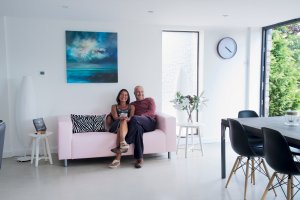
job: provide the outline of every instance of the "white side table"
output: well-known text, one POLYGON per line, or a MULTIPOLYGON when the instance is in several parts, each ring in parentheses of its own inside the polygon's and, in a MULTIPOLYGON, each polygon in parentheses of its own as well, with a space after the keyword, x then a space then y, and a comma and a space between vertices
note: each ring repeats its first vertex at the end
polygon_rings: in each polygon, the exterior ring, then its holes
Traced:
POLYGON ((53 132, 48 131, 47 130, 45 134, 38 134, 32 133, 28 135, 31 137, 32 137, 32 147, 31 160, 31 164, 33 164, 33 160, 35 159, 35 167, 38 167, 38 161, 41 159, 49 160, 50 164, 53 164, 48 140, 48 136, 53 134, 53 132), (40 140, 42 140, 42 142, 44 149, 44 156, 40 157, 39 154, 39 148, 40 140))
POLYGON ((189 134, 191 137, 192 143, 191 149, 194 150, 199 150, 202 152, 202 156, 203 156, 203 152, 202 143, 200 132, 202 126, 204 126, 204 124, 199 122, 194 122, 196 123, 177 123, 177 124, 179 127, 179 134, 177 142, 177 149, 176 153, 177 153, 179 148, 179 144, 181 137, 182 133, 182 129, 184 128, 186 129, 185 136, 185 158, 187 158, 188 144, 188 138, 189 134), (194 146, 193 136, 194 137, 193 129, 196 129, 198 136, 200 149, 195 149, 194 146), (189 128, 190 129, 190 135, 189 133, 189 128))

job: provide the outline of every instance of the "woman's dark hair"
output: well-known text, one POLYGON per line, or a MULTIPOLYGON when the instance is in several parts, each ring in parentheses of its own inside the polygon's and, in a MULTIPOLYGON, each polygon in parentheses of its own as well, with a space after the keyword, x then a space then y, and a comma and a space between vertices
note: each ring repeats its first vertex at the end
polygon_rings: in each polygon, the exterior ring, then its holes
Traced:
POLYGON ((129 104, 130 102, 130 97, 129 92, 125 89, 121 89, 118 94, 116 100, 119 106, 120 102, 119 98, 121 94, 121 93, 125 91, 126 93, 127 91, 128 97, 128 98, 126 102, 126 104, 129 104))

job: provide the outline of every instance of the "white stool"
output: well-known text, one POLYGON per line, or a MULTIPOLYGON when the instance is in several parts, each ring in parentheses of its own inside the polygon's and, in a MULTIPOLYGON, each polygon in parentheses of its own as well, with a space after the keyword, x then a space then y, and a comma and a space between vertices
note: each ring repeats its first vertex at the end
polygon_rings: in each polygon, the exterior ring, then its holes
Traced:
POLYGON ((178 152, 180 139, 181 139, 182 132, 182 128, 184 128, 186 129, 185 140, 185 158, 187 158, 188 145, 188 141, 189 131, 188 131, 190 128, 192 144, 191 149, 194 150, 200 150, 202 153, 202 157, 203 155, 202 141, 201 139, 200 130, 201 126, 205 126, 203 125, 205 124, 198 122, 194 123, 180 123, 176 124, 179 126, 179 134, 177 142, 177 149, 176 153, 178 152), (200 149, 195 149, 194 146, 194 142, 193 138, 194 136, 193 129, 196 129, 198 135, 199 141, 199 143, 200 149))
POLYGON ((53 134, 53 132, 46 131, 46 133, 44 134, 37 134, 33 133, 28 135, 31 137, 32 137, 32 147, 31 160, 31 164, 33 164, 33 160, 35 159, 35 167, 38 167, 38 161, 41 159, 45 159, 45 161, 49 160, 50 164, 53 164, 52 159, 52 158, 49 146, 48 137, 48 136, 53 134), (40 157, 39 156, 39 146, 40 140, 44 140, 42 142, 44 149, 44 156, 40 157))

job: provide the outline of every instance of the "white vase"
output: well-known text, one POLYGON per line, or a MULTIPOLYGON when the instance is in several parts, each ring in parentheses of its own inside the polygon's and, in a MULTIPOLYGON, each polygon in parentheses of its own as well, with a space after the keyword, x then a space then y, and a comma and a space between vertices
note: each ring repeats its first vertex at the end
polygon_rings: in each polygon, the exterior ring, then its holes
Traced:
POLYGON ((30 142, 30 137, 27 135, 35 130, 34 129, 32 120, 37 117, 36 108, 36 97, 33 83, 32 78, 31 76, 23 76, 21 84, 19 90, 16 95, 16 101, 15 116, 17 135, 22 147, 25 154, 26 156, 26 151, 28 151, 30 142))

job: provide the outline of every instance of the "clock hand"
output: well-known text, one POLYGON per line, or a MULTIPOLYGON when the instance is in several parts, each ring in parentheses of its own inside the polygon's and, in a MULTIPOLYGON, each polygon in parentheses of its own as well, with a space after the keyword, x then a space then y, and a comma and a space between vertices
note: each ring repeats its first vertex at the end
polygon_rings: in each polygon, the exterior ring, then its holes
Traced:
POLYGON ((231 54, 232 52, 229 48, 225 46, 226 50, 227 49, 231 54))

